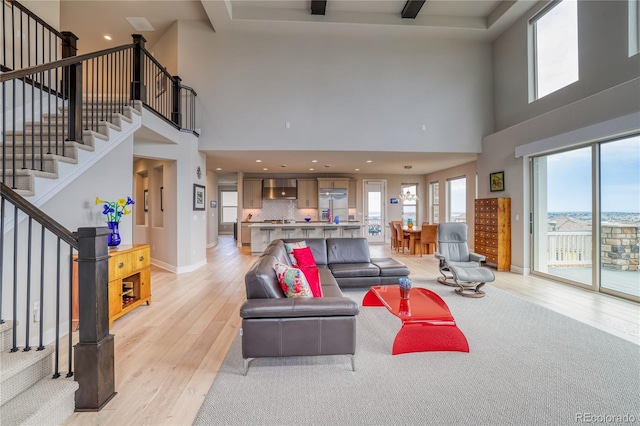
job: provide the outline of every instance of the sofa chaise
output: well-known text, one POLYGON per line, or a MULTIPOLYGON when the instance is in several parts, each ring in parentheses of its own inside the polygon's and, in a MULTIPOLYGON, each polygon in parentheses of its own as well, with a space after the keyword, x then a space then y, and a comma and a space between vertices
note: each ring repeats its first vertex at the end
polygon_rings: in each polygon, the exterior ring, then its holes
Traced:
POLYGON ((340 286, 349 287, 397 284, 399 279, 409 275, 409 268, 393 258, 370 259, 367 238, 320 238, 316 239, 301 239, 273 240, 245 275, 246 300, 239 310, 242 320, 242 354, 244 361, 244 375, 252 358, 265 357, 332 355, 347 355, 351 357, 352 368, 355 372, 356 328, 356 315, 360 312, 358 303, 343 295, 340 286), (304 241, 310 248, 318 268, 323 297, 303 298, 286 298, 273 268, 277 262, 292 266, 284 242, 295 242, 304 241))

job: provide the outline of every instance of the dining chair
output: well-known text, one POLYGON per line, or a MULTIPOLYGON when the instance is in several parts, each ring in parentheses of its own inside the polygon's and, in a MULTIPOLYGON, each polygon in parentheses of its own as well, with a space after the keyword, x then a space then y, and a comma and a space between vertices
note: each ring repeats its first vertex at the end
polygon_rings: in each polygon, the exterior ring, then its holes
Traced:
POLYGON ((396 251, 398 247, 398 243, 397 232, 395 229, 395 223, 397 223, 401 224, 403 222, 399 221, 390 221, 389 224, 390 231, 391 237, 391 250, 396 249, 396 251))
POLYGON ((409 248, 409 236, 405 236, 402 227, 400 223, 394 223, 394 228, 396 231, 397 245, 396 249, 398 252, 400 248, 402 248, 402 252, 404 255, 404 250, 405 246, 408 250, 409 248))
POLYGON ((437 249, 437 235, 438 225, 436 224, 431 225, 427 223, 423 223, 421 228, 420 241, 420 257, 423 253, 426 254, 433 254, 437 249))

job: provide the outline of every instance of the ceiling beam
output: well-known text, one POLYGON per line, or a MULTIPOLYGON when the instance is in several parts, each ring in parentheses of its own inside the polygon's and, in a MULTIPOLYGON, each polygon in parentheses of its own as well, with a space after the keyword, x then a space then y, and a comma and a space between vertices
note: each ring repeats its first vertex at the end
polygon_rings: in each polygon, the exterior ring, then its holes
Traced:
POLYGON ((311 14, 314 15, 325 15, 327 1, 325 0, 312 0, 311 3, 311 14))
POLYGON ((401 16, 404 19, 415 19, 425 2, 425 0, 407 0, 407 1, 402 11, 401 16))

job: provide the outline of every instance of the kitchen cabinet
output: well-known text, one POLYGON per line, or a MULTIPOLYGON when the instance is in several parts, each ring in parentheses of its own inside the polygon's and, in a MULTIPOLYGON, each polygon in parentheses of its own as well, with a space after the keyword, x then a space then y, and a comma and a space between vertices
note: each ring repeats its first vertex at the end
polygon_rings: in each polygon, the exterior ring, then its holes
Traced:
POLYGON ((511 247, 510 198, 488 198, 486 199, 475 199, 474 252, 486 256, 486 263, 495 265, 498 271, 509 271, 511 259, 511 247))
POLYGON ((349 179, 348 194, 348 208, 357 208, 357 180, 353 179, 349 179))
POLYGON ((318 178, 318 184, 319 188, 342 188, 347 189, 349 186, 349 178, 318 178))
POLYGON ((243 208, 262 208, 262 179, 245 179, 243 183, 243 208))
POLYGON ((307 208, 318 209, 318 181, 313 179, 297 179, 297 208, 307 208))
POLYGON ((244 245, 250 245, 251 243, 251 228, 248 226, 252 223, 250 222, 242 222, 241 225, 241 244, 244 245))

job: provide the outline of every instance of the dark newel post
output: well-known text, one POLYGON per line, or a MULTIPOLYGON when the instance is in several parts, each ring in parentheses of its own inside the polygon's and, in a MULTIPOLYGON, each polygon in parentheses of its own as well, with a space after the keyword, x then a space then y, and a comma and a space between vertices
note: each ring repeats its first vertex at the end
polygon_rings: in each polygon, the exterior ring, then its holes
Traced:
POLYGON ((172 120, 179 128, 182 128, 181 99, 181 78, 178 76, 173 76, 173 85, 172 89, 173 93, 172 120))
POLYGON ((79 244, 78 254, 79 298, 79 341, 75 348, 75 379, 80 384, 75 396, 76 411, 99 411, 115 394, 114 337, 109 334, 108 267, 108 253, 107 238, 109 231, 107 227, 98 228, 79 228, 77 233, 79 244))
POLYGON ((144 54, 143 50, 146 40, 142 35, 136 34, 132 34, 133 40, 136 45, 133 51, 133 78, 131 90, 131 94, 132 100, 139 100, 144 103, 146 103, 146 89, 144 83, 144 54))
MULTIPOLYGON (((78 63, 64 68, 63 73, 63 89, 68 98, 69 119, 68 140, 75 141, 82 141, 82 64, 78 63)), ((62 58, 73 57, 77 55, 77 45, 78 37, 71 32, 62 32, 62 58)))

